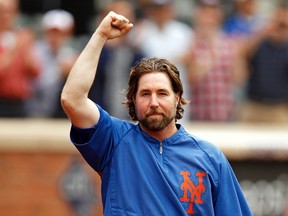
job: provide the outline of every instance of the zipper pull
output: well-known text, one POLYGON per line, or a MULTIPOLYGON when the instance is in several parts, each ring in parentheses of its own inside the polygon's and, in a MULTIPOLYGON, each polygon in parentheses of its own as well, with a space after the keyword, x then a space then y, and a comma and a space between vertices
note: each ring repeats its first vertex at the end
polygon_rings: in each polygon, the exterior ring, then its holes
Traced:
POLYGON ((162 156, 163 150, 163 146, 162 142, 161 143, 160 141, 159 152, 162 156))

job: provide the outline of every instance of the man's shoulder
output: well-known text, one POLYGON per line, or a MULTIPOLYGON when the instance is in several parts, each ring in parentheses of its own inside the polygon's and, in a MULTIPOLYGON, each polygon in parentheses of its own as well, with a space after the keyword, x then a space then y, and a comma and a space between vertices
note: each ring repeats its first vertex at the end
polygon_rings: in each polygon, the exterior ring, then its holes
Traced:
POLYGON ((219 158, 220 155, 222 155, 222 152, 220 148, 216 145, 207 139, 202 138, 195 135, 192 135, 190 134, 191 137, 195 142, 199 149, 206 153, 208 157, 213 158, 219 158))

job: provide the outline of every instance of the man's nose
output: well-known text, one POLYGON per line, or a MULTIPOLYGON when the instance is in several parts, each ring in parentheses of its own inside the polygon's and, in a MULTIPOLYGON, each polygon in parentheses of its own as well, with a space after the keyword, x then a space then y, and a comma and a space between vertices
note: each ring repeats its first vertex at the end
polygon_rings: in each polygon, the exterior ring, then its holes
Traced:
POLYGON ((150 105, 152 107, 158 107, 159 106, 158 99, 157 95, 152 94, 151 96, 150 105))

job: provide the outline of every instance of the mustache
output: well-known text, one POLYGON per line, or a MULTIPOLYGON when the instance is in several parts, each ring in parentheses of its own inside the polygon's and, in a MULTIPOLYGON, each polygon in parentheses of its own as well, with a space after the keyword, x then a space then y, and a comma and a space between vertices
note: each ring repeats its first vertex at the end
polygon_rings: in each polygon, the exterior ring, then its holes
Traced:
POLYGON ((163 115, 163 112, 158 110, 153 109, 153 110, 148 111, 145 116, 148 117, 152 115, 163 115))

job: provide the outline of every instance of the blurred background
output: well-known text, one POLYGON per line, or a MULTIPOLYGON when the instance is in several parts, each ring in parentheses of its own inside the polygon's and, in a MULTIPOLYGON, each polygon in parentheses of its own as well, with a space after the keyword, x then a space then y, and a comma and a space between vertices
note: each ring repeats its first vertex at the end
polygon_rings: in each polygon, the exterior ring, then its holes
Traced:
POLYGON ((138 0, 131 1, 93 0, 0 0, 0 183, 2 187, 0 194, 0 214, 6 216, 58 216, 94 216, 103 215, 100 192, 101 188, 100 177, 83 160, 69 140, 70 124, 60 105, 60 93, 71 68, 77 57, 88 41, 101 19, 111 10, 124 15, 134 24, 134 28, 127 36, 107 42, 102 52, 95 80, 89 94, 90 98, 104 108, 112 115, 120 118, 129 119, 126 108, 120 103, 125 99, 121 91, 127 87, 130 67, 139 59, 146 56, 155 56, 169 59, 178 66, 184 89, 184 97, 192 102, 186 106, 182 123, 190 133, 203 137, 219 146, 228 158, 237 176, 255 216, 288 216, 288 1, 272 0, 138 0))

